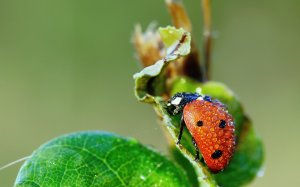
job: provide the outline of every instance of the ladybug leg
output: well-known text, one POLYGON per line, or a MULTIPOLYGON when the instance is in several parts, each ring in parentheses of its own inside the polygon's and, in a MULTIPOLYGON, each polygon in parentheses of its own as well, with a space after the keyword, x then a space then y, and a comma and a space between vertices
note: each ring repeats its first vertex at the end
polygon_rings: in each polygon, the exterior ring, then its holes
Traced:
POLYGON ((180 133, 179 131, 178 139, 176 144, 180 144, 181 139, 182 137, 184 126, 186 125, 184 121, 183 115, 182 115, 180 123, 180 133))
POLYGON ((195 148, 196 153, 195 158, 194 160, 197 161, 199 160, 199 149, 193 136, 192 141, 195 148))

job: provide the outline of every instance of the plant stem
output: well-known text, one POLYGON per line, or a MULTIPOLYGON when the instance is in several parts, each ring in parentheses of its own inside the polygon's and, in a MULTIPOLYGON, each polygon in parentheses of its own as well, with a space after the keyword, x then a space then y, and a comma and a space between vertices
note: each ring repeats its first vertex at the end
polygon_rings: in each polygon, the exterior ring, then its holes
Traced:
POLYGON ((203 17, 204 25, 204 58, 205 70, 205 74, 206 80, 209 80, 211 77, 211 55, 212 42, 211 33, 211 0, 202 0, 203 17))
MULTIPOLYGON (((174 71, 178 72, 176 73, 196 80, 200 82, 202 82, 206 79, 205 76, 205 70, 202 64, 200 63, 199 52, 199 51, 192 37, 191 46, 191 51, 189 55, 184 58, 180 61, 179 59, 178 63, 180 64, 174 71)), ((192 25, 189 17, 187 13, 181 0, 165 0, 167 7, 169 10, 172 20, 173 23, 176 28, 182 28, 191 33, 192 31, 192 25)))

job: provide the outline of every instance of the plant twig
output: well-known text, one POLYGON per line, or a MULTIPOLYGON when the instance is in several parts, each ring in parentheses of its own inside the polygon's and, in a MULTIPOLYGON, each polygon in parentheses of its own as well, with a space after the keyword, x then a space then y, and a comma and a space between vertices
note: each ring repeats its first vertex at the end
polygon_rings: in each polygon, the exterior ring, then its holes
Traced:
POLYGON ((204 21, 204 56, 205 72, 205 76, 208 81, 211 77, 211 55, 212 42, 211 31, 211 0, 202 0, 203 17, 204 21))
POLYGON ((170 12, 171 18, 172 16, 172 21, 175 27, 178 28, 182 28, 189 32, 193 31, 192 30, 192 25, 188 15, 187 14, 181 1, 175 0, 177 1, 171 0, 166 0, 166 4, 170 12))
POLYGON ((19 163, 28 159, 32 156, 30 155, 31 156, 27 156, 14 161, 5 165, 0 167, 0 171, 5 169, 9 167, 19 163))
MULTIPOLYGON (((201 65, 199 56, 199 51, 196 46, 194 41, 192 38, 191 47, 191 53, 187 56, 186 57, 179 60, 178 61, 178 66, 172 68, 178 74, 186 76, 194 79, 201 82, 204 80, 204 70, 202 66, 201 65)), ((184 6, 181 0, 166 0, 166 4, 169 10, 172 20, 173 23, 176 28, 182 28, 189 32, 192 32, 192 25, 189 17, 185 10, 184 6)))

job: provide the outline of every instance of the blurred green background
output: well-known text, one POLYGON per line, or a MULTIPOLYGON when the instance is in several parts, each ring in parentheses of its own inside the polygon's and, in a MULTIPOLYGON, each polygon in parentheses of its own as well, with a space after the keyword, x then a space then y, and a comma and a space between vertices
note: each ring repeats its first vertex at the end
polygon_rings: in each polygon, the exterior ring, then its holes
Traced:
MULTIPOLYGON (((0 7, 0 166, 28 155, 41 144, 59 135, 75 131, 96 129, 115 132, 122 135, 134 137, 146 144, 152 145, 166 153, 166 143, 151 107, 137 102, 133 93, 134 82, 131 76, 141 68, 135 58, 130 40, 135 23, 140 22, 144 28, 152 21, 157 21, 162 27, 171 23, 163 1, 136 0, 126 1, 122 0, 92 1, 58 0, 44 1, 38 0, 20 1, 0 0, 0 7)), ((300 150, 299 145, 300 138, 299 133, 300 129, 298 117, 300 113, 300 74, 300 52, 299 48, 300 40, 300 0, 281 0, 221 1, 214 1, 213 8, 214 28, 213 79, 224 82, 239 95, 248 114, 252 117, 256 130, 264 141, 266 149, 265 176, 257 179, 249 186, 300 186, 299 167, 300 150)), ((194 23, 194 33, 199 45, 202 28, 200 1, 186 1, 185 5, 194 23)), ((18 164, 0 172, 0 186, 12 186, 20 165, 18 164)))

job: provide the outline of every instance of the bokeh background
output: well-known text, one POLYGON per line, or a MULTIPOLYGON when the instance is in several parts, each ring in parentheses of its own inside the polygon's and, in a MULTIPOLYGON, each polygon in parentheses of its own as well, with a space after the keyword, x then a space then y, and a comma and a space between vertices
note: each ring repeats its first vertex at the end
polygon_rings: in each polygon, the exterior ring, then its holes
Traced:
MULTIPOLYGON (((155 115, 150 106, 137 102, 134 96, 132 75, 141 69, 134 55, 130 40, 135 23, 141 23, 144 28, 153 20, 163 27, 171 23, 163 1, 129 0, 84 1, 74 0, 59 0, 43 1, 37 0, 23 1, 0 0, 0 166, 28 155, 41 144, 61 134, 84 130, 102 130, 115 132, 122 135, 134 137, 146 144, 151 145, 166 153, 166 142, 156 120, 155 115)), ((260 134, 265 144, 266 150, 265 175, 249 185, 254 187, 271 186, 300 186, 299 167, 300 150, 299 145, 300 138, 299 134, 300 94, 300 52, 299 48, 300 40, 300 0, 258 0, 244 1, 234 0, 224 1, 218 0, 213 3, 214 52, 213 57, 213 79, 225 83, 238 94, 244 105, 247 112, 253 119, 256 131, 260 134)), ((202 20, 201 22, 200 1, 186 1, 185 4, 194 24, 194 35, 201 47, 202 20)), ((18 164, 0 172, 0 186, 12 186, 20 165, 18 164)))

